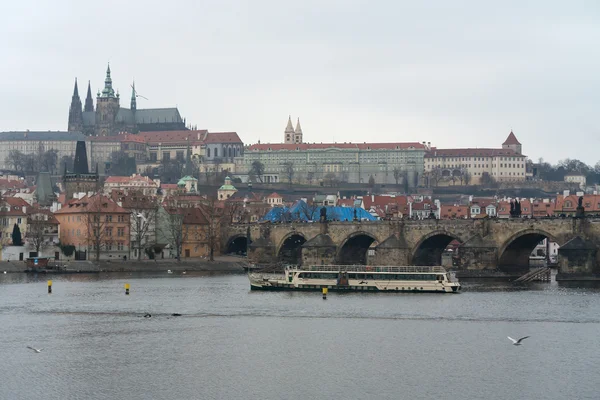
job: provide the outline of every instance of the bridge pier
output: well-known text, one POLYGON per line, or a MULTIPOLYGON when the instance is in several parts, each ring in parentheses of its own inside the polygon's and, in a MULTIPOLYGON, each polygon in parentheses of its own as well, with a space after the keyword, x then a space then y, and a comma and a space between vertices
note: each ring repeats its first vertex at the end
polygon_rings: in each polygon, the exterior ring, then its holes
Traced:
POLYGON ((594 243, 577 236, 559 248, 558 252, 559 270, 555 280, 560 281, 575 281, 600 280, 600 269, 598 265, 597 258, 598 249, 594 243))
POLYGON ((321 233, 309 240, 302 245, 302 265, 330 265, 336 263, 336 253, 337 247, 330 236, 325 233, 321 233))
POLYGON ((496 244, 492 241, 485 238, 478 234, 477 234, 458 247, 459 270, 497 270, 498 250, 496 244))
POLYGON ((262 237, 252 242, 248 247, 248 251, 247 256, 249 262, 255 264, 270 264, 274 263, 277 259, 275 252, 275 246, 267 239, 262 237))
POLYGON ((410 246, 407 244, 405 239, 397 233, 395 233, 375 247, 375 254, 367 258, 369 265, 392 265, 405 266, 410 265, 410 257, 411 253, 410 246))

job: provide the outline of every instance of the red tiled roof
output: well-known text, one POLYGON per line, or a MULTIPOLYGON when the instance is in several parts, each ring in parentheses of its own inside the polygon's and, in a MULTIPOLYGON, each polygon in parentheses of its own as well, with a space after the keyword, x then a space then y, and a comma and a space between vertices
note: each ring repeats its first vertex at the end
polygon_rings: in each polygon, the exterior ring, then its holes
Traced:
POLYGON ((213 143, 236 143, 241 144, 243 143, 236 132, 208 132, 204 137, 202 141, 206 144, 213 143))
POLYGON ((460 205, 440 205, 440 219, 457 218, 466 218, 469 214, 469 207, 460 205))
POLYGON ((114 213, 130 213, 108 197, 96 194, 90 197, 85 196, 80 199, 73 198, 68 202, 59 210, 54 214, 84 213, 85 212, 114 213))
POLYGON ((0 179, 0 188, 5 189, 20 189, 27 188, 27 186, 24 181, 18 180, 0 179))
POLYGON ((433 148, 425 154, 425 158, 442 157, 469 157, 482 156, 486 157, 503 156, 507 156, 526 157, 518 153, 511 149, 501 149, 479 148, 451 149, 441 149, 433 148))
POLYGON ((283 198, 283 197, 275 192, 274 192, 265 198, 268 198, 266 199, 275 198, 283 198))
POLYGON ((377 150, 384 149, 415 149, 424 150, 425 146, 421 143, 413 142, 411 143, 311 143, 289 144, 276 143, 256 144, 249 146, 248 150, 253 151, 280 151, 285 150, 289 151, 304 150, 341 149, 377 150))
POLYGON ((349 207, 354 206, 355 199, 338 199, 337 202, 337 206, 342 206, 349 207))
POLYGON ((163 189, 177 189, 178 187, 178 185, 176 184, 162 184, 159 186, 163 189))
POLYGON ((208 220, 205 215, 203 211, 199 208, 186 208, 181 211, 183 215, 183 224, 204 225, 208 224, 208 220))
POLYGON ((504 145, 519 145, 521 144, 517 139, 512 130, 503 144, 504 145))

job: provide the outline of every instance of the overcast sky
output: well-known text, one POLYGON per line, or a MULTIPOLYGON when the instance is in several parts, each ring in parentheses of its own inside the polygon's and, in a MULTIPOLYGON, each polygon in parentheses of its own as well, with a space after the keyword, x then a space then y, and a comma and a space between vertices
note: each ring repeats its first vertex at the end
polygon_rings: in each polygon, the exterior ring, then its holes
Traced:
POLYGON ((0 26, 3 55, 0 67, 3 79, 0 100, 0 130, 66 130, 74 77, 78 77, 82 102, 89 79, 94 93, 102 88, 107 62, 111 63, 113 86, 122 93, 122 106, 128 107, 133 78, 138 92, 149 100, 138 99, 138 108, 177 106, 188 122, 211 131, 237 131, 245 143, 282 141, 288 115, 300 118, 306 142, 429 141, 436 147, 499 147, 512 128, 528 156, 553 162, 570 156, 594 164, 600 159, 600 3, 596 1, 499 1, 430 1, 286 0, 218 1, 184 0, 163 1, 21 1, 3 3, 3 22, 0 26))

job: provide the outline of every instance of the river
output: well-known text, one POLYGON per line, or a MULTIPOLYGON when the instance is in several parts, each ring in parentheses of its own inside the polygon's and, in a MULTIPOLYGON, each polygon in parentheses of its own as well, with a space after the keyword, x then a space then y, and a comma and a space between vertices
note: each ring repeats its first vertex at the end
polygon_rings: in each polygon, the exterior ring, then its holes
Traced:
POLYGON ((47 294, 45 276, 35 277, 22 274, 0 274, 0 399, 379 399, 600 399, 600 289, 545 283, 526 284, 464 282, 462 294, 414 294, 330 293, 325 301, 319 293, 250 292, 246 275, 209 273, 107 274, 53 276, 53 294, 47 294), (513 346, 507 337, 529 336, 521 346, 513 346), (131 295, 124 295, 124 283, 131 284, 131 295), (44 348, 36 354, 25 346, 44 348))

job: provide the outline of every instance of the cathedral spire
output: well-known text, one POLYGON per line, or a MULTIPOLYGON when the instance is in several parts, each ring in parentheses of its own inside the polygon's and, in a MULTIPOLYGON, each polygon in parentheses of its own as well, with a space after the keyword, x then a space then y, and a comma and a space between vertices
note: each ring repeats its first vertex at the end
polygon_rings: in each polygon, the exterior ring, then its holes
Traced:
POLYGON ((289 116, 287 125, 285 131, 285 133, 293 133, 294 131, 293 125, 291 120, 291 116, 289 116))
POLYGON ((113 88, 112 85, 112 80, 111 75, 110 64, 108 64, 105 81, 105 86, 102 92, 102 97, 115 97, 115 93, 113 88))
POLYGON ((77 78, 75 78, 74 90, 73 94, 73 98, 79 98, 78 85, 77 78))
POLYGON ((300 123, 299 118, 298 118, 296 127, 294 132, 297 134, 302 134, 302 131, 300 123))
POLYGON ((85 112, 93 112, 94 110, 92 95, 91 90, 90 81, 88 81, 88 85, 87 92, 84 109, 85 112))
POLYGON ((137 103, 136 100, 137 94, 135 88, 135 81, 133 81, 132 87, 132 91, 131 102, 130 107, 132 111, 135 111, 137 107, 137 103))
POLYGON ((78 89, 77 79, 75 79, 74 91, 73 92, 72 99, 69 111, 68 126, 68 132, 81 132, 83 129, 83 123, 82 104, 79 96, 78 89))

